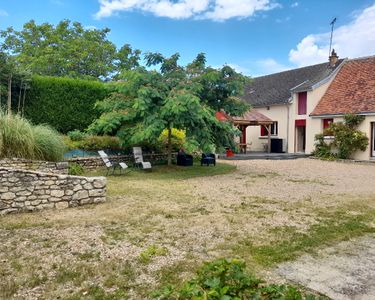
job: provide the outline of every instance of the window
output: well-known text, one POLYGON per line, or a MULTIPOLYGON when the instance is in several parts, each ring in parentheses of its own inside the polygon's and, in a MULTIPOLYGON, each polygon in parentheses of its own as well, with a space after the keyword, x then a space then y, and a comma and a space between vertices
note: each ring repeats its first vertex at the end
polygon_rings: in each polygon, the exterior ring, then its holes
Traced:
MULTIPOLYGON (((273 122, 275 123, 271 124, 271 130, 270 134, 274 136, 277 136, 278 134, 278 122, 273 122)), ((268 136, 268 134, 267 129, 265 125, 262 125, 261 127, 261 131, 260 136, 265 137, 263 136, 268 136)))
POLYGON ((333 119, 331 118, 327 119, 323 119, 323 130, 329 128, 329 126, 333 123, 333 119))
POLYGON ((302 92, 298 94, 298 115, 305 115, 307 112, 307 92, 302 92))

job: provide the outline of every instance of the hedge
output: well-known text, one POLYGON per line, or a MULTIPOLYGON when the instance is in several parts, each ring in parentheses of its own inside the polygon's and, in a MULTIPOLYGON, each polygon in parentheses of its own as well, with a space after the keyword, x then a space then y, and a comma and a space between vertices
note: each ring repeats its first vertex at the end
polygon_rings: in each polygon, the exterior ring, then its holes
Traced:
POLYGON ((97 100, 102 100, 109 95, 109 90, 103 82, 57 77, 35 76, 32 78, 30 90, 27 92, 25 104, 25 117, 35 124, 48 124, 62 133, 66 133, 72 130, 84 130, 99 116, 99 112, 95 110, 94 106, 97 100))

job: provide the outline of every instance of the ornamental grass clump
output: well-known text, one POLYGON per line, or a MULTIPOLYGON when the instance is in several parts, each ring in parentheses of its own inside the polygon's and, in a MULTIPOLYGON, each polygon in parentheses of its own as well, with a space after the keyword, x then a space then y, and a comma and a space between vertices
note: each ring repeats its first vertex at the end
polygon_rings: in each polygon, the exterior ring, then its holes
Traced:
POLYGON ((53 161, 57 161, 62 159, 66 148, 61 136, 53 129, 49 126, 43 125, 34 126, 27 120, 18 115, 8 115, 1 111, 0 112, 0 158, 18 158, 35 159, 53 161))

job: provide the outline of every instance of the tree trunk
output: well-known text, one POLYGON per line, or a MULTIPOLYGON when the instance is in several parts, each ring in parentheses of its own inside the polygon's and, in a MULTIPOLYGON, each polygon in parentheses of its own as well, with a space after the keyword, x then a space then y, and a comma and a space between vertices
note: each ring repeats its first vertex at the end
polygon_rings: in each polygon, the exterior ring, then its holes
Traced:
POLYGON ((21 82, 19 92, 18 104, 17 109, 17 113, 20 114, 21 103, 22 89, 23 84, 23 80, 21 80, 21 82))
POLYGON ((24 115, 25 100, 27 85, 26 87, 26 83, 24 86, 24 90, 22 104, 22 112, 21 114, 23 118, 24 115))
POLYGON ((172 143, 171 139, 172 133, 172 129, 170 126, 168 129, 167 150, 168 159, 167 157, 168 165, 168 166, 172 165, 172 143))
POLYGON ((12 75, 10 75, 8 79, 8 92, 7 107, 7 111, 8 115, 11 115, 11 101, 12 93, 11 95, 12 81, 12 75))

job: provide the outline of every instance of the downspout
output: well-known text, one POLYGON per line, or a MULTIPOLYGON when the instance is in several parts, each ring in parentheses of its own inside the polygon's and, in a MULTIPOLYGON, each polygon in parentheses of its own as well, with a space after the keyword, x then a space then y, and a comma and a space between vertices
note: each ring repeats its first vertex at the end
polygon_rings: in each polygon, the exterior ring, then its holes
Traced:
POLYGON ((289 153, 289 143, 290 127, 290 108, 293 97, 291 95, 291 97, 288 102, 287 105, 287 134, 286 149, 286 153, 289 153))

